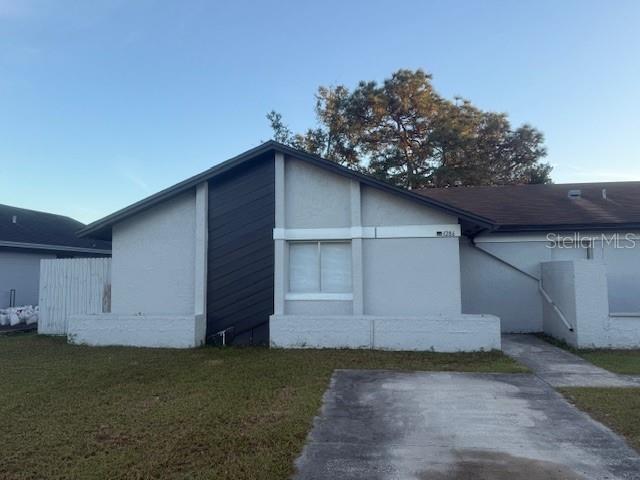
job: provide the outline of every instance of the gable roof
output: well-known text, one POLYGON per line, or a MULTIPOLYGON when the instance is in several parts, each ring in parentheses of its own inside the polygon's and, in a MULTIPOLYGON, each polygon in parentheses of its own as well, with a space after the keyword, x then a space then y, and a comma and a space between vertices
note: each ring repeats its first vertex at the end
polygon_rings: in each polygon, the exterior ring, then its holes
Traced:
POLYGON ((0 247, 25 248, 43 250, 65 251, 89 253, 110 253, 111 247, 110 242, 98 240, 78 238, 76 232, 85 225, 69 217, 0 204, 0 247))
POLYGON ((490 221, 481 216, 448 204, 436 199, 421 195, 416 192, 394 186, 362 173, 347 168, 331 161, 285 145, 271 140, 200 173, 90 224, 78 232, 79 236, 91 236, 96 238, 111 239, 111 227, 117 223, 179 194, 193 188, 198 184, 255 161, 265 160, 272 153, 278 152, 312 164, 340 175, 355 179, 365 184, 443 211, 458 217, 465 222, 486 227, 491 225, 490 221))
POLYGON ((439 188, 418 190, 421 195, 474 213, 490 220, 494 225, 493 231, 591 230, 632 229, 640 228, 640 182, 604 182, 598 183, 547 184, 439 188), (577 198, 569 198, 569 190, 579 190, 581 195, 577 198))

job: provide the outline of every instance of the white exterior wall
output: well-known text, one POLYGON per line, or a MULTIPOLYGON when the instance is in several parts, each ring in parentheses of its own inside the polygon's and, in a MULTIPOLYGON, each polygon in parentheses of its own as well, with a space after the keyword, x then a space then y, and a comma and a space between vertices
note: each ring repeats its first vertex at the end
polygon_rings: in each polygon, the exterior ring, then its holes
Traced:
POLYGON ((306 346, 399 349, 434 349, 442 351, 474 350, 500 348, 499 318, 461 315, 459 240, 459 226, 457 217, 341 176, 294 158, 276 155, 275 300, 270 325, 271 345, 282 347, 306 346), (300 299, 287 298, 288 284, 288 247, 290 240, 351 240, 353 299, 304 298, 300 299), (370 337, 378 327, 381 335, 370 337))
MULTIPOLYGON (((634 247, 632 248, 617 248, 614 243, 594 242, 593 253, 594 259, 602 261, 606 267, 608 284, 609 300, 609 307, 611 312, 640 312, 640 240, 633 242, 621 242, 618 247, 634 247)), ((640 232, 619 232, 622 237, 628 234, 633 234, 636 238, 640 239, 640 232)))
POLYGON ((97 315, 76 315, 70 317, 68 341, 75 344, 94 346, 125 346, 171 348, 193 348, 202 344, 203 332, 205 321, 203 315, 172 315, 172 316, 101 314, 97 315))
POLYGON ((114 225, 112 237, 112 314, 73 316, 69 326, 68 336, 69 342, 92 345, 126 345, 131 346, 187 348, 203 345, 206 336, 207 214, 208 186, 206 182, 188 191, 114 225))
POLYGON ((544 332, 565 341, 571 345, 580 348, 640 348, 640 313, 632 314, 609 314, 606 265, 600 260, 575 260, 542 263, 543 287, 573 328, 573 332, 569 331, 561 321, 558 313, 548 305, 544 309, 544 332))
MULTIPOLYGON (((466 239, 461 239, 462 312, 467 313, 491 313, 500 317, 503 332, 538 332, 543 330, 543 301, 539 292, 536 279, 541 277, 540 264, 546 262, 587 258, 587 248, 548 248, 547 232, 538 234, 500 234, 482 235, 476 238, 477 249, 466 239), (522 270, 535 278, 523 274, 517 270, 522 270), (499 257, 502 261, 491 256, 499 257)), ((594 243, 592 251, 594 260, 601 260, 606 269, 608 282, 609 306, 611 312, 640 312, 640 241, 636 241, 634 248, 618 248, 613 244, 594 243)), ((601 234, 585 232, 579 235, 599 237, 601 234)), ((562 236, 573 237, 574 233, 568 232, 562 236)), ((630 232, 617 232, 622 237, 630 232)), ((607 233, 608 238, 613 234, 607 233)))
POLYGON ((176 197, 114 225, 112 239, 112 312, 117 314, 180 315, 194 313, 195 277, 195 193, 192 191, 176 197))
POLYGON ((541 262, 587 258, 587 249, 548 249, 545 234, 534 236, 528 235, 504 235, 496 234, 477 237, 475 248, 467 238, 461 241, 462 312, 471 314, 488 313, 501 317, 502 332, 509 333, 541 332, 543 328, 542 298, 538 290, 538 281, 541 275, 540 266, 541 262))
POLYGON ((407 351, 416 350, 423 351, 427 350, 445 352, 488 350, 500 350, 500 323, 497 317, 489 315, 457 315, 447 316, 400 317, 368 316, 271 316, 270 327, 272 338, 272 346, 284 348, 366 348, 407 351))
POLYGON ((546 262, 542 264, 541 271, 543 288, 574 330, 571 330, 564 324, 558 313, 549 302, 541 302, 543 307, 543 331, 553 337, 564 341, 571 345, 578 345, 577 311, 575 287, 575 275, 573 261, 558 261, 556 262, 546 262))
POLYGON ((40 264, 40 259, 56 259, 56 254, 20 252, 21 251, 0 250, 0 308, 5 308, 9 306, 10 296, 10 290, 15 289, 16 293, 15 302, 16 306, 27 305, 38 305, 39 286, 40 264))
POLYGON ((364 313, 371 315, 381 315, 385 316, 400 315, 417 316, 429 314, 459 315, 461 311, 460 272, 458 238, 413 238, 411 239, 379 239, 363 241, 364 301, 364 313))
MULTIPOLYGON (((346 232, 344 239, 351 240, 354 253, 354 298, 358 297, 356 290, 361 287, 362 304, 360 313, 368 315, 398 315, 407 316, 420 315, 461 314, 459 249, 457 238, 369 238, 365 235, 346 232)), ((287 158, 284 163, 285 190, 283 224, 278 227, 287 230, 321 230, 379 227, 441 225, 457 225, 457 218, 436 210, 359 183, 293 158, 287 158)), ((300 315, 342 315, 354 313, 354 301, 326 300, 285 300, 284 313, 300 315)), ((288 288, 288 248, 284 242, 283 269, 285 295, 288 288)), ((316 240, 326 239, 319 236, 316 240)))

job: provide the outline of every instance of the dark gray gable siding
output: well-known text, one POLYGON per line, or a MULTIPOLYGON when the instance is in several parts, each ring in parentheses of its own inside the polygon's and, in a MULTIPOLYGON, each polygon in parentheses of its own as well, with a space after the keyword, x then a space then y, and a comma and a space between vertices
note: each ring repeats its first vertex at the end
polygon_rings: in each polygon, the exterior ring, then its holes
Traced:
POLYGON ((273 311, 274 279, 274 252, 273 229, 275 225, 275 166, 272 151, 225 174, 209 179, 207 319, 207 341, 211 343, 221 340, 215 336, 220 330, 229 329, 226 342, 234 344, 269 344, 268 320, 273 311))

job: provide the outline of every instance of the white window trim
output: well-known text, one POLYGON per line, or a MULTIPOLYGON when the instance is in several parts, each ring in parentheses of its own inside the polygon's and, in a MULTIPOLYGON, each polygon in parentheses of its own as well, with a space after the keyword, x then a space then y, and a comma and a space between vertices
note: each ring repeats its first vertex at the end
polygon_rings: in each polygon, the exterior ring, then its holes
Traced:
MULTIPOLYGON (((351 292, 293 292, 289 291, 290 285, 287 281, 287 291, 285 294, 285 300, 296 301, 353 301, 353 265, 351 265, 351 292)), ((300 243, 317 244, 318 246, 318 261, 321 262, 321 256, 320 251, 322 243, 342 243, 349 244, 350 250, 352 251, 353 246, 350 239, 343 238, 318 240, 317 237, 313 239, 295 240, 291 243, 300 243)))
POLYGON ((273 235, 274 240, 309 241, 340 240, 348 240, 361 238, 365 239, 402 238, 444 238, 459 237, 461 234, 461 229, 459 224, 451 224, 447 225, 416 225, 394 226, 360 227, 294 229, 274 228, 273 235))
POLYGON ((349 301, 353 300, 353 293, 296 293, 290 292, 285 294, 285 300, 294 301, 349 301))

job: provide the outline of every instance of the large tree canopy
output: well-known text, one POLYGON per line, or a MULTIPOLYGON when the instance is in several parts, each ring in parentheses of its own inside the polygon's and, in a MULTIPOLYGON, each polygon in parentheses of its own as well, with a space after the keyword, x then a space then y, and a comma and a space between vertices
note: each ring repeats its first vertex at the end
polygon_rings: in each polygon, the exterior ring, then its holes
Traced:
POLYGON ((489 185, 531 183, 548 183, 551 166, 540 161, 546 155, 543 134, 527 124, 513 129, 506 114, 483 111, 464 99, 456 98, 452 101, 442 97, 433 88, 431 76, 423 71, 399 70, 380 85, 373 81, 360 83, 352 92, 346 86, 320 87, 316 95, 316 112, 319 126, 294 135, 283 121, 281 114, 273 111, 268 114, 275 140, 324 157, 354 169, 365 171, 379 178, 407 188, 440 187, 456 185, 489 185))

